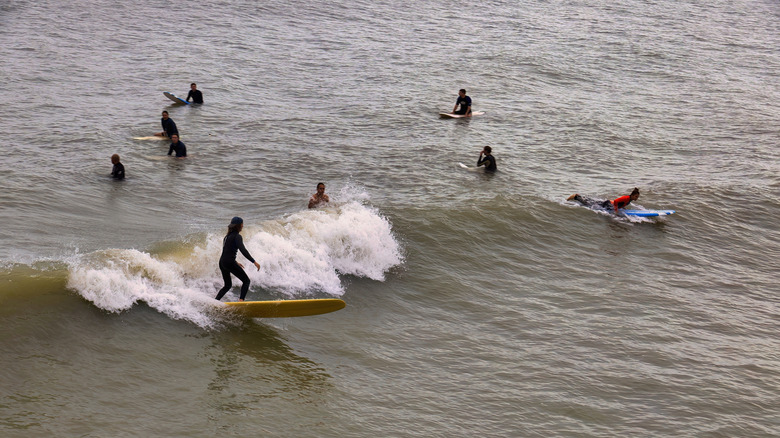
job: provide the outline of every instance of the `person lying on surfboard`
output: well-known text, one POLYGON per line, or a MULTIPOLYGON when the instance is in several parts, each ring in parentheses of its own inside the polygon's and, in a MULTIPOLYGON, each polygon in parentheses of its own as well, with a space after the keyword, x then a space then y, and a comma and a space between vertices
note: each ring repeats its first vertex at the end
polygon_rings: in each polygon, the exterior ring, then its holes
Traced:
POLYGON ((493 172, 497 171, 496 159, 492 155, 492 148, 489 146, 485 146, 481 152, 476 166, 485 166, 485 172, 493 172))
POLYGON ((173 120, 174 119, 169 118, 169 115, 167 111, 163 111, 161 121, 163 131, 155 134, 155 136, 165 136, 170 138, 174 134, 178 134, 178 131, 176 125, 173 120))
POLYGON ((465 115, 468 117, 472 115, 471 104, 472 106, 472 101, 470 97, 466 96, 466 89, 460 89, 458 98, 457 98, 455 106, 453 107, 452 114, 465 115), (458 109, 459 105, 461 107, 458 109))
POLYGON ((311 197, 308 204, 308 208, 310 209, 321 206, 329 202, 329 197, 325 193, 325 186, 323 182, 318 183, 316 188, 317 192, 311 197))
POLYGON ((243 219, 237 216, 232 218, 226 235, 223 239, 223 250, 219 262, 219 266, 224 282, 224 287, 217 293, 216 300, 220 300, 232 287, 232 281, 231 274, 234 275, 242 281, 241 292, 239 301, 244 301, 248 291, 250 283, 248 276, 243 269, 243 265, 237 262, 236 258, 238 250, 251 262, 255 265, 259 272, 260 266, 250 254, 245 247, 240 233, 243 227, 243 219))
POLYGON ((637 200, 640 194, 639 189, 635 187, 630 195, 621 196, 613 200, 606 200, 604 201, 591 198, 583 197, 578 194, 574 194, 567 198, 567 201, 575 201, 586 207, 592 207, 597 206, 606 209, 613 209, 617 215, 619 209, 624 208, 632 202, 637 200))

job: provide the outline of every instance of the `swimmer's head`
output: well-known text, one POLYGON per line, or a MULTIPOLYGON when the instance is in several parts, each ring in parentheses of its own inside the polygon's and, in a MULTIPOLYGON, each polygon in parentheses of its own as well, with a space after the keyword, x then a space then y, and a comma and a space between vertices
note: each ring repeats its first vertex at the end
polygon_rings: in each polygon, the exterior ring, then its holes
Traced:
POLYGON ((167 118, 169 114, 167 111, 162 111, 162 116, 163 118, 167 118))
POLYGON ((173 142, 177 142, 179 139, 179 135, 177 134, 172 134, 171 137, 170 137, 173 142))
POLYGON ((491 154, 492 150, 493 149, 489 146, 485 146, 483 149, 483 153, 484 152, 487 154, 491 154))
POLYGON ((112 164, 116 164, 120 162, 120 157, 118 154, 114 154, 111 156, 111 160, 112 164))
POLYGON ((635 187, 632 191, 630 195, 631 199, 634 200, 638 199, 640 194, 639 189, 635 187))
POLYGON ((243 224, 243 219, 240 217, 237 216, 232 218, 230 224, 233 225, 238 225, 243 224))

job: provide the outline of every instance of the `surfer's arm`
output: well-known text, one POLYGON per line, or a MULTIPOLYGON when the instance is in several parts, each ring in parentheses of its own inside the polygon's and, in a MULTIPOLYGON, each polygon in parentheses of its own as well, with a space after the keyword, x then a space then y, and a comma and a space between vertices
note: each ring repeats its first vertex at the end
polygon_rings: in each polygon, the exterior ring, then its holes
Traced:
POLYGON ((253 258, 245 247, 241 235, 236 236, 236 243, 237 247, 241 252, 248 260, 254 264, 257 264, 254 258, 253 258))

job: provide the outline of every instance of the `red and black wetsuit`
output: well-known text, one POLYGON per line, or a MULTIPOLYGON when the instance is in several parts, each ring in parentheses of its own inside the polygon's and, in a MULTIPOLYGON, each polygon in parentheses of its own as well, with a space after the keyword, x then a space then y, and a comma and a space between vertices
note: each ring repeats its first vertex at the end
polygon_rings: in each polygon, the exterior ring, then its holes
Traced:
POLYGON ((623 208, 628 205, 631 201, 631 197, 628 195, 624 196, 622 196, 611 201, 612 204, 615 209, 619 209, 623 208))

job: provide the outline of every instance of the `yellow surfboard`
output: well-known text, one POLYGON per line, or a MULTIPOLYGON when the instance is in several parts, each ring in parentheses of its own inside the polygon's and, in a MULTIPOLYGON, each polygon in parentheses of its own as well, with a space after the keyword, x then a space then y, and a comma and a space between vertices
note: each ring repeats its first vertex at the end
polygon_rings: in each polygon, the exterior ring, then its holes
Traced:
POLYGON ((228 309, 238 312, 249 317, 266 318, 297 317, 323 314, 333 312, 343 308, 347 305, 342 299, 303 299, 301 300, 259 301, 229 302, 225 303, 228 309))

